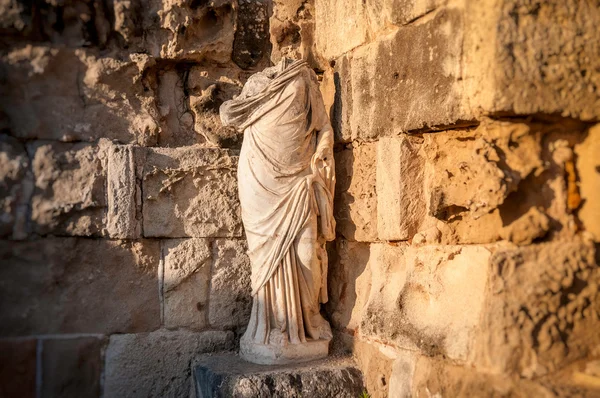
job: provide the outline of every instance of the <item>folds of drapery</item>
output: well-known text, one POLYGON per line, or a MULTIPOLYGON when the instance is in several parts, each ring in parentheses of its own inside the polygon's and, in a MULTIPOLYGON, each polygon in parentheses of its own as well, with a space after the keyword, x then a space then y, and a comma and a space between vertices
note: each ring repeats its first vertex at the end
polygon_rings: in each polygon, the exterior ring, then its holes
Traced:
POLYGON ((254 96, 227 101, 221 106, 220 113, 224 125, 233 126, 245 134, 238 170, 240 200, 242 205, 242 216, 247 237, 252 268, 252 291, 255 296, 274 275, 290 252, 293 242, 313 214, 320 215, 320 229, 325 239, 330 240, 334 237, 335 223, 333 216, 333 190, 334 180, 331 166, 315 157, 317 131, 329 124, 322 102, 314 74, 303 61, 296 61, 282 71, 254 96))

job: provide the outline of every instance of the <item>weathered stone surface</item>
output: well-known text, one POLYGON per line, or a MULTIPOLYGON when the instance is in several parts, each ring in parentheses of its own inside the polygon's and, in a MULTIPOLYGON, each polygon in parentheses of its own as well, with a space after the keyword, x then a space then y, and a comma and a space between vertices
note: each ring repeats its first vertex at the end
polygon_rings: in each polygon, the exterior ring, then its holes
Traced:
POLYGON ((442 8, 421 23, 385 32, 375 41, 361 47, 335 61, 334 78, 344 85, 349 79, 351 83, 336 100, 339 111, 334 112, 334 125, 343 124, 350 128, 337 129, 337 139, 345 142, 351 140, 365 140, 433 126, 453 124, 471 118, 461 103, 461 86, 457 81, 461 78, 460 61, 462 38, 462 15, 459 10, 442 8))
POLYGON ((39 138, 65 141, 97 139, 103 137, 115 139, 123 143, 151 144, 156 141, 158 126, 154 120, 156 113, 152 90, 143 87, 138 66, 134 61, 99 57, 83 50, 75 50, 26 45, 14 48, 0 58, 6 83, 0 90, 0 108, 8 117, 10 130, 15 136, 28 139, 39 138))
POLYGON ((25 148, 20 142, 13 138, 4 134, 0 134, 0 237, 5 238, 22 239, 27 236, 27 207, 33 187, 33 180, 30 170, 30 160, 25 148))
POLYGON ((225 150, 194 146, 182 148, 166 149, 148 149, 143 171, 143 229, 145 237, 241 237, 242 229, 235 171, 237 166, 237 157, 225 150))
POLYGON ((222 354, 218 355, 201 357, 194 369, 194 375, 197 398, 230 397, 305 397, 309 396, 320 397, 358 397, 363 391, 362 375, 353 362, 346 359, 331 359, 300 365, 268 366, 252 364, 244 361, 234 354, 222 354))
POLYGON ((240 93, 242 85, 240 81, 240 72, 229 68, 208 68, 195 66, 191 68, 185 82, 189 96, 189 107, 194 116, 194 131, 204 137, 206 141, 221 147, 232 148, 240 148, 243 135, 238 133, 233 128, 223 127, 219 115, 219 107, 225 101, 231 99, 240 93))
POLYGON ((369 298, 362 317, 361 333, 379 340, 388 341, 407 349, 418 349, 429 354, 444 354, 451 358, 466 360, 477 328, 485 299, 487 281, 490 270, 489 261, 491 250, 482 246, 426 246, 418 248, 405 245, 373 244, 368 266, 372 275, 369 298))
POLYGON ((91 337, 85 338, 57 339, 48 339, 43 341, 42 352, 42 382, 41 397, 47 397, 100 397, 101 388, 102 352, 105 343, 102 339, 91 337))
POLYGON ((364 375, 364 382, 370 397, 377 398, 387 398, 388 394, 388 386, 391 380, 391 374, 395 356, 392 350, 386 349, 380 345, 371 341, 362 341, 362 339, 355 339, 353 356, 364 375))
POLYGON ((36 397, 36 360, 37 340, 33 339, 21 339, 17 340, 0 340, 0 396, 5 397, 13 397, 32 398, 36 397))
POLYGON ((103 152, 100 147, 92 144, 80 143, 75 144, 65 143, 34 142, 28 149, 33 159, 32 164, 32 169, 35 180, 35 186, 31 202, 31 218, 33 225, 33 231, 41 235, 52 233, 56 235, 95 236, 102 235, 106 205, 106 172, 103 152))
POLYGON ((336 167, 336 187, 334 204, 337 232, 348 240, 365 241, 377 241, 377 199, 375 187, 376 183, 376 158, 377 146, 374 142, 355 146, 351 149, 346 149, 335 153, 336 167))
POLYGON ((250 281, 251 267, 249 259, 246 253, 248 244, 243 240, 216 239, 213 243, 213 259, 208 316, 211 327, 222 329, 235 328, 239 329, 244 327, 248 324, 252 302, 250 281))
POLYGON ((141 237, 141 189, 136 172, 136 156, 140 151, 129 145, 107 145, 107 215, 106 228, 109 238, 128 239, 135 239, 141 237))
POLYGON ((236 18, 236 28, 233 49, 231 56, 232 61, 242 69, 248 69, 257 65, 269 51, 269 13, 270 1, 264 0, 256 0, 252 1, 242 1, 237 4, 239 8, 236 18))
POLYGON ((586 230, 593 234, 596 241, 600 241, 600 201, 597 200, 597 196, 600 191, 600 158, 598 155, 600 152, 600 125, 596 125, 588 131, 587 136, 583 142, 575 147, 575 152, 577 156, 577 170, 582 203, 578 216, 586 230))
POLYGON ((150 334, 136 334, 112 335, 106 352, 104 396, 111 397, 177 397, 188 396, 192 388, 190 366, 194 359, 203 353, 213 352, 234 349, 233 332, 224 332, 210 331, 199 333, 195 333, 184 331, 158 331, 150 334))
POLYGON ((489 281, 488 299, 482 310, 481 326, 475 349, 475 363, 479 366, 498 373, 513 374, 523 377, 531 378, 554 372, 567 364, 591 355, 591 350, 600 343, 597 331, 599 327, 600 301, 598 290, 600 283, 600 271, 596 262, 594 244, 577 240, 548 243, 516 249, 512 248, 497 251, 490 259, 492 271, 489 281))
POLYGON ((340 330, 347 330, 352 333, 357 330, 361 322, 364 309, 368 301, 370 292, 372 275, 368 264, 370 257, 370 245, 366 243, 353 242, 341 239, 332 244, 329 252, 328 287, 329 301, 326 306, 333 327, 340 330))
POLYGON ((40 240, 27 242, 16 242, 0 241, 0 336, 65 333, 118 333, 154 330, 160 326, 160 307, 156 274, 159 261, 159 242, 146 240, 130 242, 74 238, 48 238, 40 240))
POLYGON ((314 42, 314 19, 315 11, 313 1, 295 0, 274 0, 273 11, 269 21, 271 45, 271 60, 275 65, 284 57, 295 59, 307 59, 310 65, 314 65, 314 59, 315 55, 313 50, 314 42))
POLYGON ((597 25, 597 4, 575 0, 547 2, 538 0, 529 2, 518 0, 496 0, 489 2, 468 1, 465 11, 465 42, 464 47, 465 101, 469 101, 471 109, 481 108, 487 113, 531 114, 539 113, 554 114, 586 120, 597 120, 600 115, 600 94, 594 88, 600 85, 600 75, 594 72, 600 67, 600 60, 597 56, 600 44, 594 39, 597 25))
POLYGON ((377 173, 377 235, 380 240, 406 240, 413 237, 421 224, 425 215, 426 209, 425 197, 423 191, 424 159, 418 153, 421 140, 417 138, 403 136, 398 138, 381 138, 377 144, 377 163, 376 167, 377 173))
POLYGON ((205 328, 207 324, 208 300, 210 279, 211 255, 210 242, 205 239, 175 239, 164 241, 162 249, 164 260, 163 290, 164 298, 164 325, 168 328, 183 328, 199 330, 205 328))

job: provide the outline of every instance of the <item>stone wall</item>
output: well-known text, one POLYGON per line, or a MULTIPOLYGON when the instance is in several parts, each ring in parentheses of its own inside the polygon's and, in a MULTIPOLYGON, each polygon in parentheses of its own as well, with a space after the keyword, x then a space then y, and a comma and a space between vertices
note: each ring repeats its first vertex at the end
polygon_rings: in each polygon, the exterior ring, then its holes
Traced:
POLYGON ((388 0, 318 0, 302 2, 295 11, 283 8, 273 26, 298 26, 296 41, 275 41, 273 54, 294 53, 304 56, 324 72, 322 89, 336 134, 336 197, 337 239, 330 247, 330 302, 325 306, 336 332, 338 348, 353 353, 365 376, 371 397, 442 396, 594 396, 600 393, 600 272, 598 267, 600 211, 595 199, 600 192, 600 163, 598 156, 600 133, 600 59, 596 28, 600 20, 600 6, 597 2, 497 0, 484 1, 388 0))
POLYGON ((191 389, 190 364, 201 353, 233 349, 248 318, 250 302, 249 281, 250 272, 237 197, 236 169, 241 137, 220 125, 218 107, 239 92, 247 76, 269 64, 268 17, 271 5, 265 1, 149 1, 131 0, 91 1, 83 0, 27 2, 0 0, 0 264, 0 397, 147 397, 186 396, 191 389))
POLYGON ((600 5, 593 1, 489 0, 107 0, 32 1, 1 0, 0 11, 0 396, 146 397, 185 396, 190 389, 190 365, 199 353, 234 349, 250 312, 249 273, 234 177, 241 137, 219 123, 218 105, 238 93, 249 75, 283 56, 304 57, 322 77, 322 90, 335 132, 337 240, 330 244, 329 303, 324 307, 335 330, 334 352, 352 352, 363 373, 371 397, 438 396, 595 396, 600 381, 600 272, 598 266, 600 234, 600 160, 600 44, 596 39, 600 5))

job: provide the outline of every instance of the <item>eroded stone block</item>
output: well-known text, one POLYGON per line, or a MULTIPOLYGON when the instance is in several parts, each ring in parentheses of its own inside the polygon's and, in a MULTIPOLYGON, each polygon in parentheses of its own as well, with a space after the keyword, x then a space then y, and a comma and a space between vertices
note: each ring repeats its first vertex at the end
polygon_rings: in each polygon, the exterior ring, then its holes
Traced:
POLYGON ((192 387, 190 365, 197 356, 204 353, 234 349, 233 332, 211 331, 199 333, 194 333, 186 331, 158 331, 153 333, 138 334, 112 335, 106 351, 104 395, 112 397, 162 397, 167 396, 180 397, 189 395, 192 387))
POLYGON ((205 239, 175 239, 163 241, 164 271, 163 293, 164 297, 164 323, 166 328, 177 328, 181 327, 198 330, 205 328, 207 324, 208 300, 210 280, 211 256, 210 242, 205 239))
POLYGON ((334 207, 337 231, 341 235, 348 240, 365 241, 377 241, 377 222, 376 169, 376 151, 377 145, 373 143, 366 143, 361 145, 335 153, 336 165, 336 186, 334 207))
POLYGON ((248 244, 243 240, 216 239, 213 243, 213 261, 208 315, 211 326, 219 329, 242 328, 248 324, 252 302, 250 281, 251 269, 250 261, 246 253, 248 244))
POLYGON ((575 147, 575 152, 577 155, 577 171, 579 179, 579 185, 582 202, 578 215, 586 230, 592 233, 596 241, 600 241, 600 202, 597 198, 600 191, 600 158, 598 155, 600 152, 600 125, 596 125, 588 131, 587 135, 584 141, 575 147))
POLYGON ((392 138, 381 138, 377 144, 377 230, 379 239, 386 240, 406 240, 410 238, 416 233, 424 218, 426 205, 423 190, 424 158, 418 153, 421 140, 403 136, 392 138))
POLYGON ((99 146, 85 143, 52 143, 39 141, 30 145, 28 149, 32 157, 32 169, 35 180, 35 187, 31 202, 31 218, 33 225, 33 231, 41 235, 49 234, 79 236, 102 236, 106 207, 106 178, 105 155, 99 146))
POLYGON ((37 339, 20 339, 18 340, 0 340, 0 394, 4 397, 13 397, 32 398, 36 397, 36 365, 37 339))
POLYGON ((160 249, 159 242, 146 240, 138 241, 114 241, 78 238, 47 238, 36 241, 22 242, 0 241, 0 257, 2 261, 0 272, 0 336, 18 336, 40 334, 71 333, 101 333, 105 334, 156 330, 160 325, 160 310, 157 275, 160 249))
POLYGON ((145 237, 240 237, 242 232, 239 202, 237 196, 237 182, 236 177, 237 157, 226 150, 193 146, 173 149, 161 148, 149 149, 143 167, 143 228, 145 237))

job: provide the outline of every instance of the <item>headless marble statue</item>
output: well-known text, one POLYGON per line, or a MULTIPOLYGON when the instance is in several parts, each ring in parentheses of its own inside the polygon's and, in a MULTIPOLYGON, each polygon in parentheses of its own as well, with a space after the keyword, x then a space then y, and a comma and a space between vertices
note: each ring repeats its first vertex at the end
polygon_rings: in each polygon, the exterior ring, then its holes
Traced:
POLYGON ((238 97, 222 104, 220 114, 223 123, 245 133, 239 161, 238 174, 239 195, 252 268, 252 289, 253 303, 249 325, 241 340, 240 354, 248 361, 263 364, 277 364, 302 362, 327 356, 329 342, 332 336, 329 324, 320 314, 320 303, 327 302, 327 255, 325 249, 325 241, 334 239, 333 197, 335 181, 333 157, 333 132, 326 113, 315 73, 302 61, 283 59, 279 64, 251 76, 238 97))

